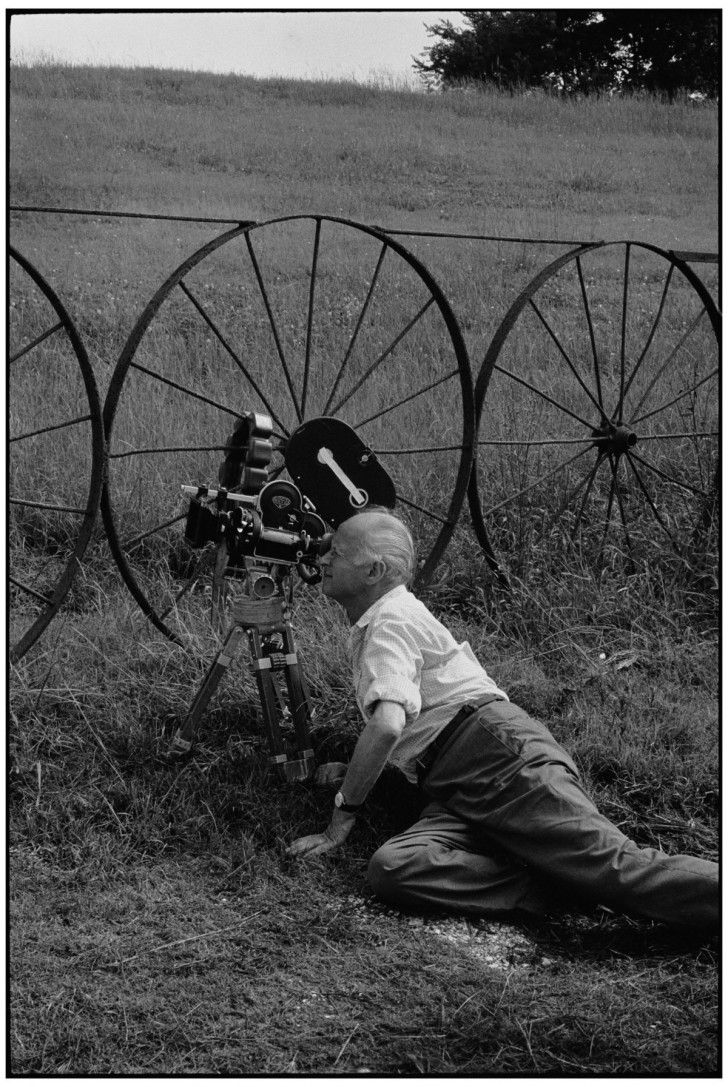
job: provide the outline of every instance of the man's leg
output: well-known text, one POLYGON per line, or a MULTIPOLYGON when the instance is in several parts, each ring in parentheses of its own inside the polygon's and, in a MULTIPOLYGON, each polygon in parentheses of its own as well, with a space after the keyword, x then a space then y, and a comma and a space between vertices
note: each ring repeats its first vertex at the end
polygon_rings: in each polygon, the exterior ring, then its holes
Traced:
POLYGON ((483 840, 458 817, 437 802, 425 808, 418 822, 404 832, 387 841, 373 856, 369 864, 368 881, 376 894, 397 906, 438 908, 482 915, 517 910, 539 915, 545 912, 548 900, 539 885, 540 881, 520 861, 504 857, 494 845, 492 855, 485 854, 483 840))
POLYGON ((689 856, 670 856, 653 849, 640 848, 599 812, 579 783, 575 765, 545 727, 511 704, 497 703, 483 708, 441 752, 425 784, 428 793, 442 802, 476 833, 478 829, 507 853, 579 897, 597 901, 673 924, 703 929, 708 934, 718 930, 720 914, 718 866, 712 862, 689 856))
POLYGON ((561 767, 553 769, 540 768, 535 780, 525 771, 520 792, 510 791, 486 819, 487 831, 503 848, 580 895, 631 912, 635 912, 671 924, 704 929, 708 934, 718 931, 720 923, 720 900, 717 864, 692 856, 668 855, 656 849, 639 847, 601 814, 573 776, 561 767))

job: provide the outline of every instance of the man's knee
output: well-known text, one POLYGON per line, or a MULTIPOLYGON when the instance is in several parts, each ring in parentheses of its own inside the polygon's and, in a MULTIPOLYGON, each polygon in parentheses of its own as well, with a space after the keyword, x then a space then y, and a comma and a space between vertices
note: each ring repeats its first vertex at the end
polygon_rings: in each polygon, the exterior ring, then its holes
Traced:
POLYGON ((367 874, 367 880, 372 890, 381 897, 387 899, 398 899, 401 888, 402 878, 414 851, 413 847, 392 840, 385 843, 374 853, 369 862, 367 874))

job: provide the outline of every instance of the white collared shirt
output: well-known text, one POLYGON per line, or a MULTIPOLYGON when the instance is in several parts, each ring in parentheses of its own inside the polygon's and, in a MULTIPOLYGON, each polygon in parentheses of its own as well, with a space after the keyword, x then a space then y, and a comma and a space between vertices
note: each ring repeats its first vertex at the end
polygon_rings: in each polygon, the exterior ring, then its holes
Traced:
POLYGON ((378 700, 388 700, 402 704, 407 721, 402 735, 388 760, 400 768, 410 781, 416 782, 415 761, 464 703, 492 693, 507 698, 488 675, 476 658, 467 642, 458 644, 450 633, 403 584, 391 590, 374 603, 351 628, 351 642, 354 685, 357 703, 365 721, 369 719, 378 700))

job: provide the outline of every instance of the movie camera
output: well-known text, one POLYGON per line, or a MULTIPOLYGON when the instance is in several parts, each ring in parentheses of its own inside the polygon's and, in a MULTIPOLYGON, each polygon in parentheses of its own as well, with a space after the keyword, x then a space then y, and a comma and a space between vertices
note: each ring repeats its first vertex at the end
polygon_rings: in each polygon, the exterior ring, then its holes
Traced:
POLYGON ((394 508, 396 497, 394 484, 373 453, 346 423, 327 416, 303 422, 278 449, 284 456, 284 466, 291 480, 271 479, 270 465, 274 452, 272 419, 253 411, 240 418, 227 444, 225 458, 218 472, 219 487, 183 485, 182 490, 190 499, 184 535, 193 548, 215 547, 216 557, 213 579, 213 614, 219 618, 229 579, 243 581, 245 596, 236 598, 230 606, 232 623, 181 727, 173 738, 170 755, 182 755, 191 749, 200 719, 244 635, 248 640, 273 764, 286 781, 310 778, 315 766, 310 741, 310 710, 290 624, 291 574, 294 568, 303 581, 312 585, 320 580, 319 559, 328 549, 333 532, 345 519, 373 505, 394 508), (295 736, 293 745, 285 741, 280 718, 292 720, 295 736), (278 681, 279 672, 286 678, 287 700, 278 681))

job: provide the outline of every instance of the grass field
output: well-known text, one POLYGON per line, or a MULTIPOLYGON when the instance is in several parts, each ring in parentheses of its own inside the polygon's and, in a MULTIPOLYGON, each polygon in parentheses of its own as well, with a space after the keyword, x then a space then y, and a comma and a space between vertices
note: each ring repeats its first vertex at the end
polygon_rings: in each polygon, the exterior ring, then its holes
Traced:
MULTIPOLYGON (((344 851, 305 865, 285 857, 286 843, 325 824, 332 794, 324 787, 279 784, 266 773, 255 683, 240 659, 215 698, 191 759, 168 763, 167 743, 202 678, 216 641, 194 593, 179 615, 184 644, 174 645, 146 622, 120 578, 99 522, 65 608, 9 675, 10 1057, 15 1075, 265 1074, 715 1076, 719 1070, 718 965, 715 944, 601 910, 522 925, 397 915, 372 903, 362 882, 368 856, 382 839, 414 818, 418 800, 385 773, 344 851)), ((718 252, 718 111, 650 99, 567 101, 539 96, 433 95, 372 85, 285 82, 173 72, 62 67, 49 62, 10 71, 10 203, 94 210, 90 216, 11 212, 10 241, 53 285, 80 330, 102 398, 141 310, 179 264, 225 225, 109 217, 112 211, 256 221, 315 213, 395 230, 541 239, 539 243, 396 236, 435 276, 460 325, 475 377, 500 320, 530 279, 575 241, 638 241, 669 249, 718 252)), ((659 546, 629 565, 616 545, 596 574, 583 554, 552 562, 554 549, 522 536, 533 518, 506 522, 498 543, 526 560, 506 593, 481 555, 465 507, 425 599, 517 702, 542 719, 573 753, 599 806, 641 844, 718 857, 718 602, 714 560, 684 563, 659 546)), ((347 760, 359 727, 349 687, 344 617, 312 588, 296 589, 294 625, 314 708, 313 735, 318 762, 347 760)), ((370 238, 323 224, 310 397, 322 403, 352 332, 378 253, 370 238)), ((248 264, 228 245, 190 274, 188 286, 222 327, 231 322, 252 376, 289 426, 290 400, 248 264)), ((135 360, 247 409, 263 407, 177 293, 168 295, 141 341, 135 360)), ((133 371, 123 383, 111 442, 226 440, 232 419, 133 371)), ((434 305, 370 383, 351 396, 352 423, 391 404, 457 365, 441 312, 434 305)), ((255 235, 287 357, 299 360, 306 341, 311 223, 255 235)), ((118 521, 133 532, 176 508, 179 484, 215 475, 219 451, 186 461, 172 454, 137 471, 112 462, 109 479, 118 521)), ((11 462, 13 487, 58 504, 81 503, 89 458, 88 426, 34 438, 11 462)), ((83 411, 83 393, 68 357, 50 344, 10 381, 10 433, 25 432, 58 406, 64 419, 83 411)), ((351 392, 369 353, 382 352, 429 293, 410 265, 387 254, 381 286, 341 393, 351 392)), ((382 448, 462 431, 460 373, 373 425, 382 448)), ((11 524, 12 558, 37 585, 64 553, 74 520, 27 508, 11 524)), ((437 511, 447 507, 458 472, 458 453, 392 458, 392 469, 437 511)), ((26 340, 43 324, 42 304, 20 275, 10 282, 11 334, 26 340)), ((164 594, 169 554, 136 556, 134 571, 150 595, 164 594)), ((533 420, 521 401, 494 385, 488 404, 515 425, 533 420)), ((539 374, 535 333, 524 325, 515 352, 539 374)), ((679 454, 686 472, 711 474, 695 441, 679 454)), ((713 427, 716 402, 694 397, 693 423, 713 427)), ((559 280, 552 294, 570 322, 575 298, 559 280)), ((407 509, 425 551, 434 529, 407 509)), ((27 606, 14 597, 10 631, 27 620, 27 606)), ((608 286, 603 311, 619 308, 619 287, 608 286)), ((700 265, 700 274, 715 293, 715 266, 700 265)), ((506 479, 507 457, 488 481, 506 479)), ((649 528, 637 549, 656 543, 649 528)))

